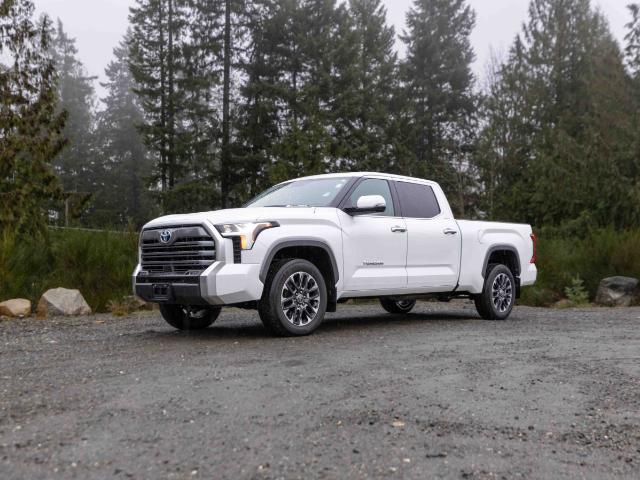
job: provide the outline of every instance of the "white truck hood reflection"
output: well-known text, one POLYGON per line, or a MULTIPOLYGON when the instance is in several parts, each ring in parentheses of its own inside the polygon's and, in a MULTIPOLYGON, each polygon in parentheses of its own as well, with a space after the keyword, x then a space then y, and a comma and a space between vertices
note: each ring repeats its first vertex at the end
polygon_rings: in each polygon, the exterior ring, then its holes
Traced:
POLYGON ((316 217, 320 212, 335 209, 328 207, 260 207, 256 208, 242 208, 221 210, 186 214, 178 214, 168 215, 154 219, 146 224, 143 228, 150 228, 174 225, 191 224, 195 224, 207 221, 213 224, 230 223, 238 223, 275 220, 273 221, 280 221, 290 219, 302 219, 316 217))

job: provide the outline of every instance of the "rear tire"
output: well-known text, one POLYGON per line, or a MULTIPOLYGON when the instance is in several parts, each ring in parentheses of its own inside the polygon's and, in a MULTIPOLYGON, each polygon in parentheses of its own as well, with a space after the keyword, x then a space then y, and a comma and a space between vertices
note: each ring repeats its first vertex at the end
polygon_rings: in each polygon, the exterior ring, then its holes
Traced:
POLYGON ((516 291, 516 286, 512 272, 507 266, 500 264, 491 264, 488 268, 482 293, 475 296, 474 299, 476 308, 479 314, 483 319, 490 320, 505 320, 510 314, 515 303, 516 291))
POLYGON ((388 312, 394 314, 407 314, 415 307, 416 303, 416 299, 399 299, 401 300, 386 298, 380 298, 380 302, 383 308, 388 312))
POLYGON ((209 327, 218 317, 221 311, 221 307, 198 307, 182 305, 164 304, 160 304, 160 312, 167 323, 177 329, 182 330, 200 330, 209 327))
POLYGON ((266 279, 262 297, 258 305, 259 316, 266 328, 276 335, 281 336, 301 336, 310 334, 321 324, 326 311, 328 295, 324 279, 319 269, 309 261, 301 259, 290 259, 277 262, 272 265, 266 279))

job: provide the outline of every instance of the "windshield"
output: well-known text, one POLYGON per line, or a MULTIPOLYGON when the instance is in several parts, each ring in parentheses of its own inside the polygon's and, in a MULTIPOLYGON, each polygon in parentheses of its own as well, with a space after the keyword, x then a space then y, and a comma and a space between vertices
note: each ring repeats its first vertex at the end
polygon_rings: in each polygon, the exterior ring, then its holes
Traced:
POLYGON ((348 178, 320 178, 295 181, 277 185, 267 190, 250 201, 244 206, 249 208, 256 207, 324 207, 330 205, 331 203, 348 182, 348 178))

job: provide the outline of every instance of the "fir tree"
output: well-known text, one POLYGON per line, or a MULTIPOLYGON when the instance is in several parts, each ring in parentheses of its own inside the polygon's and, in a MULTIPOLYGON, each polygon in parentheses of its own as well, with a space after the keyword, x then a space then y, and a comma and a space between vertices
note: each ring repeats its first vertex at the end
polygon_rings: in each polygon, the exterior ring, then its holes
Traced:
POLYGON ((500 155, 501 176, 490 188, 495 189, 493 215, 500 219, 509 216, 538 225, 553 224, 587 215, 597 224, 628 224, 632 209, 626 209, 631 179, 636 175, 631 153, 633 102, 620 51, 600 13, 592 11, 588 0, 533 0, 529 10, 529 19, 511 51, 507 62, 501 67, 488 101, 488 122, 483 137, 485 155, 500 155))
POLYGON ((83 197, 95 191, 93 180, 98 165, 93 143, 94 123, 94 103, 95 91, 92 83, 96 77, 89 76, 81 62, 77 58, 78 51, 75 45, 75 40, 69 37, 64 30, 63 23, 59 19, 51 44, 51 48, 56 68, 58 79, 58 86, 59 108, 67 112, 67 119, 64 134, 70 144, 58 155, 54 163, 61 182, 67 192, 80 192, 83 197))
POLYGON ((225 20, 223 0, 138 0, 136 7, 131 9, 130 20, 133 28, 130 65, 144 114, 144 122, 140 129, 148 149, 155 157, 155 177, 164 211, 182 211, 197 209, 209 209, 220 202, 215 188, 220 184, 221 117, 220 110, 225 90, 217 87, 223 77, 224 37, 225 20))
POLYGON ((138 0, 135 7, 131 8, 130 21, 132 25, 130 60, 130 67, 145 116, 145 121, 140 128, 147 147, 156 156, 157 164, 155 175, 162 196, 163 210, 167 211, 173 208, 166 194, 175 187, 187 168, 187 136, 180 122, 180 107, 187 92, 177 86, 183 64, 181 52, 186 20, 184 3, 179 0, 138 0))
POLYGON ((130 221, 139 226, 149 219, 153 211, 148 192, 148 179, 151 175, 151 163, 136 127, 141 124, 143 119, 137 96, 133 92, 135 84, 129 70, 129 33, 114 50, 114 57, 105 70, 107 81, 101 84, 106 90, 106 97, 102 99, 104 108, 98 115, 97 130, 96 134, 101 162, 101 169, 96 179, 98 190, 92 203, 91 222, 100 225, 116 224, 125 225, 130 221))
POLYGON ((394 162, 395 153, 390 135, 392 118, 393 95, 397 85, 397 73, 396 68, 397 56, 394 50, 395 35, 393 27, 388 26, 386 22, 386 10, 380 0, 350 0, 347 18, 350 18, 349 34, 341 35, 341 51, 345 53, 336 83, 336 104, 340 106, 337 112, 335 125, 341 127, 336 134, 344 142, 341 154, 347 161, 340 167, 369 171, 386 171, 394 162))
POLYGON ((44 232, 46 214, 45 207, 50 200, 62 198, 51 161, 65 146, 61 132, 64 127, 65 115, 57 109, 56 81, 54 63, 50 53, 51 21, 45 16, 37 27, 32 20, 34 9, 32 2, 25 0, 1 0, 0 5, 0 125, 0 234, 31 234, 44 232))
POLYGON ((411 132, 407 140, 416 160, 416 166, 410 170, 415 175, 438 180, 448 194, 455 209, 462 212, 466 202, 469 153, 473 144, 476 104, 477 100, 473 90, 474 82, 471 65, 475 57, 469 38, 475 23, 475 14, 464 0, 415 0, 406 17, 407 30, 401 38, 407 46, 407 57, 403 65, 404 94, 407 100, 411 115, 411 132))

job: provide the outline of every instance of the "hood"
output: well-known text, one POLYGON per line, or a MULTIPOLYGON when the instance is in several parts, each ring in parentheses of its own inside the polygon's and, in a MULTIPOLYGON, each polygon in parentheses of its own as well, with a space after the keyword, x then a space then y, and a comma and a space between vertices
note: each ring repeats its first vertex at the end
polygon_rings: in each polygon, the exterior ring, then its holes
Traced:
POLYGON ((326 210, 330 207, 260 207, 256 208, 247 208, 227 209, 214 211, 185 214, 179 214, 169 215, 157 218, 147 223, 143 228, 150 228, 174 225, 193 224, 207 221, 213 224, 253 222, 260 221, 285 221, 288 219, 307 219, 316 215, 319 210, 326 210))

